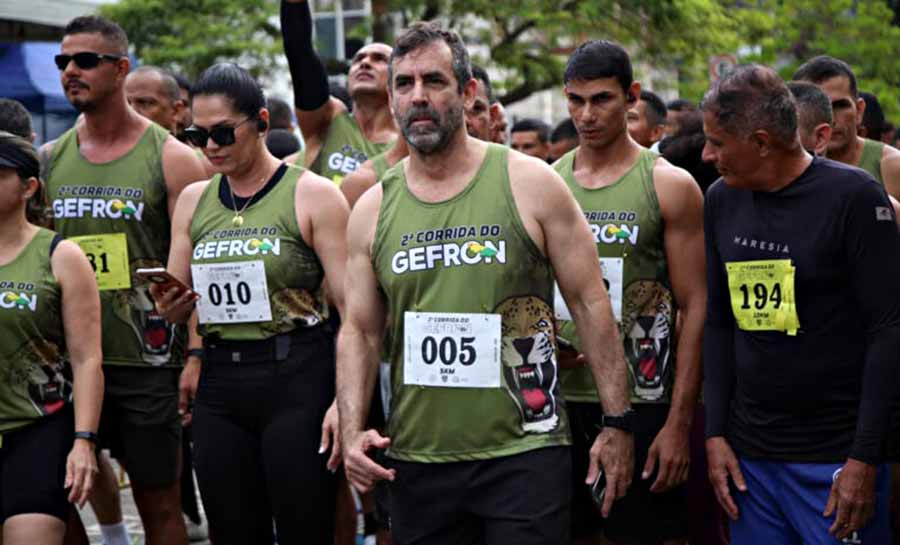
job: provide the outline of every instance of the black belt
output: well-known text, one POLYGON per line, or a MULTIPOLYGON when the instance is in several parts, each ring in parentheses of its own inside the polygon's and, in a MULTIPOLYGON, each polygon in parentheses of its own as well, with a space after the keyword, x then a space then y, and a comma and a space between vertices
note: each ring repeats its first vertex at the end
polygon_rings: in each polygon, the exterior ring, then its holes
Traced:
POLYGON ((290 352, 292 341, 295 335, 285 334, 274 336, 264 340, 242 341, 231 341, 211 339, 204 339, 204 345, 206 361, 217 364, 225 363, 242 364, 263 363, 286 360, 290 352))

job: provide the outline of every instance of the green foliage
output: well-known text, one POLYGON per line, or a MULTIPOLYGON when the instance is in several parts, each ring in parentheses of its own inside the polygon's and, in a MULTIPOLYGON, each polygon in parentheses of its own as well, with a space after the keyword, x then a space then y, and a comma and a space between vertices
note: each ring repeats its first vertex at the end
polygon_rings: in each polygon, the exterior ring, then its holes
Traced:
POLYGON ((756 17, 770 17, 772 31, 768 39, 759 41, 761 52, 747 59, 776 66, 784 79, 790 79, 801 63, 817 55, 827 54, 848 62, 853 68, 858 80, 859 89, 871 92, 878 96, 887 116, 896 119, 900 116, 900 28, 891 24, 895 14, 884 0, 794 0, 788 3, 767 0, 753 11, 756 17))
POLYGON ((101 14, 118 22, 126 31, 138 57, 143 63, 163 66, 180 71, 193 78, 213 63, 227 60, 238 61, 256 76, 266 76, 275 67, 274 60, 282 51, 279 28, 271 23, 278 15, 278 2, 274 0, 123 0, 118 3, 101 6, 101 14))

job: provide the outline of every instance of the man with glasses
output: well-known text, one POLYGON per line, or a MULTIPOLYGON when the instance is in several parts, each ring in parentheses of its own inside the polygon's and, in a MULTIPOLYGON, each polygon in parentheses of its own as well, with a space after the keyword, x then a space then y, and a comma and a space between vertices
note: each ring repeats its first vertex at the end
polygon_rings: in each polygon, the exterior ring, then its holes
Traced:
MULTIPOLYGON (((188 543, 180 508, 179 474, 181 425, 178 410, 178 389, 182 343, 172 328, 154 312, 152 301, 133 275, 137 267, 164 267, 169 250, 170 218, 178 195, 185 186, 204 177, 204 168, 193 151, 170 135, 168 131, 138 114, 126 101, 125 80, 130 68, 127 37, 119 25, 98 16, 74 18, 67 26, 56 61, 67 98, 84 116, 84 120, 57 140, 49 154, 47 182, 57 232, 78 242, 94 265, 101 294, 104 366, 106 385, 100 434, 104 448, 108 446, 129 474, 136 503, 144 525, 147 545, 175 545, 188 543)), ((103 536, 108 545, 126 544, 121 534, 103 536)), ((189 368, 199 368, 198 354, 191 352, 189 368)))

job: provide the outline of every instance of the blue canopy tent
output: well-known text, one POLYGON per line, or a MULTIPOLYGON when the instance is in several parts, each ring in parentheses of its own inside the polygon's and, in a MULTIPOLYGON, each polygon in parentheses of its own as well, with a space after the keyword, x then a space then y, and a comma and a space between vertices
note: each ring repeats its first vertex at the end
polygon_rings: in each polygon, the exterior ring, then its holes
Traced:
POLYGON ((54 139, 74 124, 78 112, 66 99, 53 58, 59 51, 59 44, 55 42, 25 42, 23 43, 0 43, 0 97, 14 99, 22 103, 32 114, 34 129, 37 134, 36 145, 54 139))

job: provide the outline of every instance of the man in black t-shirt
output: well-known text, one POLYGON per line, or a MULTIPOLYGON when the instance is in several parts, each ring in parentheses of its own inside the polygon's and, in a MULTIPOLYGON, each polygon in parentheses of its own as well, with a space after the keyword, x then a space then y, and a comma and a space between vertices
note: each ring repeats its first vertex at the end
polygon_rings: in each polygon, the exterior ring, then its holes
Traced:
POLYGON ((742 67, 715 83, 703 101, 706 161, 714 162, 723 177, 707 193, 705 220, 709 295, 704 351, 709 472, 720 503, 732 519, 732 545, 775 543, 786 545, 820 543, 889 543, 888 475, 884 460, 892 398, 900 384, 896 354, 900 352, 900 292, 882 289, 900 276, 900 236, 886 191, 862 170, 807 154, 799 144, 796 109, 786 86, 772 69, 753 65, 742 67))

